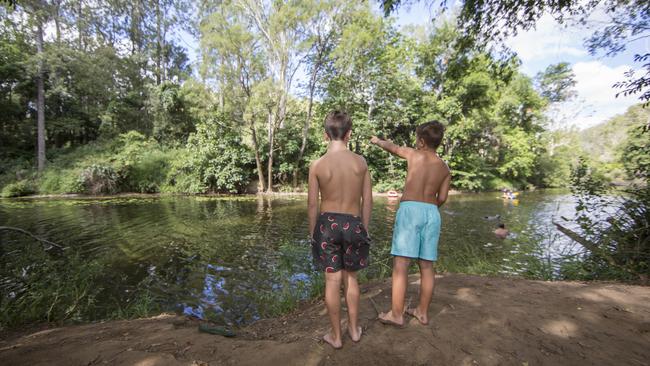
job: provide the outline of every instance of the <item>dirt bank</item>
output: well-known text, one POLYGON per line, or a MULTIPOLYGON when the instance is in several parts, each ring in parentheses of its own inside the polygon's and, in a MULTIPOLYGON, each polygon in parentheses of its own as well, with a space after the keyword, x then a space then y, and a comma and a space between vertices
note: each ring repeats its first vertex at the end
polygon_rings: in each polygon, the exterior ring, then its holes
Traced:
MULTIPOLYGON (((240 330, 234 339, 197 332, 197 321, 171 315, 128 321, 118 321, 78 326, 69 326, 6 336, 0 343, 0 363, 4 365, 246 365, 496 365, 650 365, 650 288, 606 283, 548 282, 448 274, 439 277, 433 304, 430 311, 431 325, 422 327, 412 319, 406 329, 397 329, 377 323, 373 301, 382 310, 388 308, 390 299, 388 280, 364 286, 360 315, 365 335, 359 344, 354 344, 346 337, 343 350, 335 351, 318 340, 328 327, 322 302, 307 305, 284 318, 264 320, 240 330)), ((408 295, 415 300, 417 296, 417 277, 412 277, 408 295)))

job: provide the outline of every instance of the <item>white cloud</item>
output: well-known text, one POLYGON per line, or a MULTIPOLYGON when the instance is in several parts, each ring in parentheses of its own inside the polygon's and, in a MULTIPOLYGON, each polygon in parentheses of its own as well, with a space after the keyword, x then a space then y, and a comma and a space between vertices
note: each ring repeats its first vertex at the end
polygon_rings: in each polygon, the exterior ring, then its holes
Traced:
POLYGON ((536 28, 531 30, 519 33, 517 36, 509 38, 505 43, 518 54, 524 64, 533 61, 548 59, 554 59, 558 57, 584 57, 588 55, 587 51, 583 48, 583 39, 591 32, 583 28, 575 27, 568 27, 560 24, 554 20, 552 16, 548 15, 544 15, 537 23, 536 28))
POLYGON ((603 122, 617 114, 624 113, 628 107, 639 102, 635 96, 615 96, 618 90, 613 88, 614 84, 625 79, 624 72, 630 69, 630 65, 608 65, 612 59, 597 59, 589 54, 584 46, 584 39, 591 35, 595 29, 602 25, 608 19, 602 10, 598 10, 591 15, 587 27, 574 25, 568 26, 559 24, 549 15, 544 15, 537 24, 536 28, 519 34, 507 40, 506 44, 517 53, 522 61, 522 71, 532 76, 551 64, 563 61, 571 62, 577 83, 576 87, 577 97, 575 101, 564 103, 549 111, 549 115, 554 116, 556 120, 561 120, 560 124, 570 124, 582 129, 603 122))
POLYGON ((611 67, 606 65, 600 61, 589 61, 585 62, 579 62, 573 65, 573 69, 577 82, 576 89, 580 103, 570 103, 563 107, 565 113, 571 113, 570 109, 576 109, 576 105, 579 104, 581 109, 573 121, 567 122, 582 129, 589 127, 606 120, 617 114, 624 113, 628 107, 639 102, 636 96, 622 96, 616 97, 617 90, 612 87, 615 83, 624 79, 624 72, 629 70, 629 66, 622 65, 622 66, 611 67))

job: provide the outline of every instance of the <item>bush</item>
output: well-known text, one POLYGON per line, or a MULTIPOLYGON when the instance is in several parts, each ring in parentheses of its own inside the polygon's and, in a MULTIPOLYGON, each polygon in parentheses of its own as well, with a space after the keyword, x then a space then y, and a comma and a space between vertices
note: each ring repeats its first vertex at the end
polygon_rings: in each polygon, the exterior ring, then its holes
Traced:
POLYGON ((92 165, 82 171, 80 179, 86 193, 95 194, 113 194, 117 192, 117 188, 118 176, 111 166, 92 165))
POLYGON ((51 168, 46 171, 39 180, 38 187, 39 193, 48 194, 82 193, 84 190, 83 182, 80 178, 80 171, 73 169, 62 169, 60 170, 51 168))
POLYGON ((113 166, 119 177, 118 190, 124 192, 155 193, 160 192, 165 184, 170 168, 170 162, 174 159, 175 151, 163 148, 157 141, 150 139, 138 132, 134 131, 120 135, 116 148, 116 154, 113 160, 113 166))
MULTIPOLYGON (((625 191, 626 195, 618 195, 608 189, 606 182, 600 174, 591 170, 582 158, 572 176, 572 191, 577 200, 576 215, 573 221, 579 228, 579 232, 574 234, 574 240, 578 241, 586 250, 585 260, 581 271, 587 279, 607 279, 640 280, 646 283, 650 277, 650 186, 633 186, 625 191)), ((573 272, 580 272, 573 268, 573 272)))
POLYGON ((165 182, 169 168, 169 164, 170 156, 164 152, 159 150, 150 150, 143 153, 136 164, 131 167, 128 176, 130 191, 134 190, 141 193, 157 193, 161 191, 161 187, 165 182))
POLYGON ((209 121, 197 125, 197 132, 190 135, 186 152, 178 156, 177 160, 172 164, 167 191, 178 191, 191 193, 220 192, 237 193, 243 191, 249 183, 253 169, 253 155, 249 148, 242 142, 239 134, 222 125, 217 121, 209 121))
POLYGON ((24 196, 36 193, 36 191, 32 183, 26 180, 22 180, 14 183, 10 183, 4 186, 2 190, 2 197, 8 198, 11 197, 17 197, 24 196))

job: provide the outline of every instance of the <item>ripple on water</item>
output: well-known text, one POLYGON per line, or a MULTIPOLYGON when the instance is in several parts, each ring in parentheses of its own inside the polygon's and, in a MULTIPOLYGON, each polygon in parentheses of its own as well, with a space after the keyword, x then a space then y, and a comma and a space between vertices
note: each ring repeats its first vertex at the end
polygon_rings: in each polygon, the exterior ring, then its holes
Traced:
MULTIPOLYGON (((322 280, 312 269, 307 229, 306 202, 304 196, 275 198, 247 196, 242 198, 220 197, 166 197, 68 200, 0 200, 0 225, 17 226, 69 247, 84 259, 81 265, 100 263, 103 271, 96 286, 102 286, 100 317, 137 299, 142 293, 150 293, 163 308, 226 323, 246 323, 281 312, 298 300, 311 296, 315 283, 322 280)), ((454 195, 441 211, 443 222, 439 252, 439 267, 452 271, 476 273, 514 275, 524 273, 532 258, 561 254, 566 242, 559 238, 549 241, 543 236, 555 215, 572 216, 572 204, 566 194, 536 192, 523 194, 518 206, 506 204, 492 194, 454 195), (492 232, 498 221, 505 222, 514 235, 495 244, 492 232), (498 216, 498 220, 485 220, 498 216)), ((369 277, 389 274, 391 234, 398 203, 377 197, 369 232, 373 238, 371 267, 366 271, 369 277)), ((8 249, 2 259, 5 263, 34 255, 21 250, 31 239, 5 231, 0 236, 8 249)), ((2 281, 11 281, 9 274, 2 272, 2 281)), ((65 256, 56 258, 38 256, 54 260, 66 260, 65 256)))

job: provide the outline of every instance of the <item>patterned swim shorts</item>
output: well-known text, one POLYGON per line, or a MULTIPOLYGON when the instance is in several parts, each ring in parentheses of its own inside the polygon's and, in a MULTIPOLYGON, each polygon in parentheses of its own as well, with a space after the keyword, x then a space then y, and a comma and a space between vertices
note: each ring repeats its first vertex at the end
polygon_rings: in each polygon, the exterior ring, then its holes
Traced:
POLYGON ((347 214, 327 212, 322 212, 319 217, 314 230, 312 244, 312 252, 315 265, 321 270, 328 272, 336 272, 340 270, 355 271, 367 267, 368 263, 370 240, 366 229, 362 223, 359 216, 347 214))

